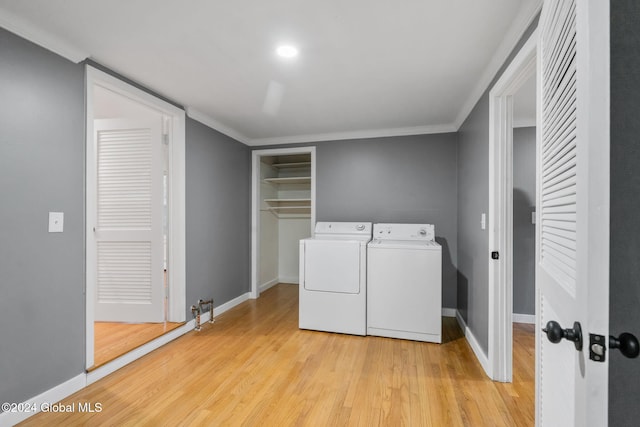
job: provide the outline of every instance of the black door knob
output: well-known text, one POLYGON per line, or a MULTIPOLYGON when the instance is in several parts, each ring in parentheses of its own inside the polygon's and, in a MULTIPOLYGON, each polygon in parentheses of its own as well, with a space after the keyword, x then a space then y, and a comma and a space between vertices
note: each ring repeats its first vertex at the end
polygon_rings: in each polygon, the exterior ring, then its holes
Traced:
POLYGON ((563 338, 573 342, 576 350, 581 351, 582 349, 582 334, 580 322, 574 322, 573 329, 563 329, 557 321, 549 321, 546 326, 542 331, 545 332, 550 342, 555 343, 559 343, 563 338))
POLYGON ((620 350, 623 355, 628 358, 636 358, 640 353, 640 346, 637 338, 633 334, 627 333, 621 333, 618 338, 611 336, 609 338, 609 348, 612 349, 616 348, 620 350))

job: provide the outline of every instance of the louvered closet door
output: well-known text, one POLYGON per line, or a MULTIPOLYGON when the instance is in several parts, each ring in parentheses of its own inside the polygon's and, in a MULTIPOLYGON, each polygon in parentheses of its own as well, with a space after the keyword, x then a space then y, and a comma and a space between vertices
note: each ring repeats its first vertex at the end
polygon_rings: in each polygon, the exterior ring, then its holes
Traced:
POLYGON ((96 279, 95 321, 145 322, 160 322, 164 320, 163 293, 163 233, 162 229, 163 201, 163 160, 160 122, 120 120, 95 120, 96 181, 96 223, 95 227, 96 279))
POLYGON ((539 123, 537 155, 537 199, 538 213, 536 245, 536 267, 538 328, 536 362, 537 381, 536 420, 540 426, 606 426, 607 390, 606 363, 589 360, 589 333, 607 335, 608 323, 608 101, 608 34, 608 1, 554 0, 544 2, 539 24, 538 69, 539 82, 538 103, 539 123), (582 351, 576 349, 574 343, 566 340, 553 344, 541 330, 551 320, 558 322, 563 328, 573 328, 575 321, 580 322, 584 339, 582 351), (604 25, 606 32, 600 33, 604 25))

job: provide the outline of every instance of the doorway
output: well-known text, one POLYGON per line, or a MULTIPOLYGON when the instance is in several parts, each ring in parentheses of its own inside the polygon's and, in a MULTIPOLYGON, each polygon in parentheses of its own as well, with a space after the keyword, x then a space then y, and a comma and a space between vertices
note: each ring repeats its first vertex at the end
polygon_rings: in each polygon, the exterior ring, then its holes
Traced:
POLYGON ((181 325, 186 319, 185 287, 184 156, 184 111, 91 66, 87 66, 86 225, 86 370, 92 370, 181 325))
MULTIPOLYGON (((514 97, 536 74, 536 53, 538 33, 536 29, 532 34, 492 89, 489 96, 490 108, 489 167, 489 251, 495 254, 489 261, 489 326, 488 347, 489 375, 494 381, 511 382, 513 374, 514 259, 514 97)), ((535 321, 535 312, 533 319, 528 317, 529 321, 535 321)), ((535 165, 535 156, 532 160, 535 165)))
POLYGON ((521 324, 535 324, 535 235, 536 161, 536 77, 534 73, 513 96, 513 197, 513 234, 513 322, 521 324))

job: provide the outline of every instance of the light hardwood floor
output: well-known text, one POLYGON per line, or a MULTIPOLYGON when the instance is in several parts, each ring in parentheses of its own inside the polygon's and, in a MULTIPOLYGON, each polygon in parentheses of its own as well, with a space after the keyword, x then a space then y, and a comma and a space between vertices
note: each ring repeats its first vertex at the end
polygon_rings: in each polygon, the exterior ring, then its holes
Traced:
POLYGON ((534 424, 534 338, 532 325, 514 326, 514 382, 510 384, 494 383, 487 378, 453 318, 443 318, 443 345, 374 337, 363 337, 298 330, 298 286, 281 284, 269 289, 257 300, 250 300, 219 316, 214 324, 204 324, 201 332, 191 332, 62 401, 66 405, 76 404, 74 413, 41 413, 27 420, 24 425, 63 425, 172 426, 176 425, 231 426, 283 426, 294 425, 327 426, 357 425, 366 426, 528 426, 534 424), (82 401, 103 406, 100 413, 80 413, 77 408, 82 401))
POLYGON ((138 324, 128 323, 94 322, 94 365, 90 370, 95 369, 132 350, 182 325, 183 323, 166 322, 158 323, 142 323, 138 324))

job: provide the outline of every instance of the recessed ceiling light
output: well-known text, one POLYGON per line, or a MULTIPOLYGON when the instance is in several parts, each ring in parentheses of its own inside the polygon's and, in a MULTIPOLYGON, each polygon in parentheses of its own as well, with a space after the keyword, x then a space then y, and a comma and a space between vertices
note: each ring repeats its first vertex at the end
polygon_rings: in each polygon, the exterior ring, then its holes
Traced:
POLYGON ((298 50, 296 47, 289 45, 281 45, 276 49, 276 53, 281 57, 286 58, 292 58, 297 56, 298 54, 298 50))

